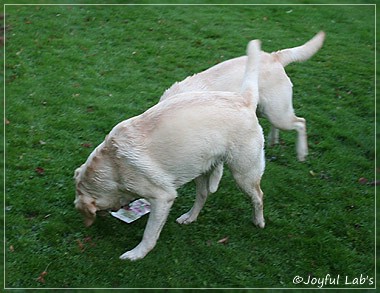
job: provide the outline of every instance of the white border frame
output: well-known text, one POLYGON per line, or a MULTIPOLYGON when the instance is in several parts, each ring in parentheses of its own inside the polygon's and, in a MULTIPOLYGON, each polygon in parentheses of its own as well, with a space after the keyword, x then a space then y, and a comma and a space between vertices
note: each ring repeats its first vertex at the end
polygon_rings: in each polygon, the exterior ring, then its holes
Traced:
POLYGON ((367 287, 349 288, 345 287, 313 288, 308 287, 292 288, 206 288, 79 288, 40 288, 36 287, 32 288, 15 288, 5 287, 6 277, 5 269, 6 259, 6 228, 5 194, 6 190, 5 170, 6 166, 5 160, 6 158, 6 140, 5 136, 6 124, 6 84, 5 80, 6 58, 6 7, 9 6, 374 6, 375 11, 375 66, 374 70, 375 80, 375 132, 374 136, 375 144, 375 183, 377 180, 376 171, 377 173, 377 154, 376 149, 377 141, 376 137, 377 133, 377 113, 376 109, 377 105, 376 101, 377 93, 377 78, 376 74, 377 70, 377 46, 377 23, 376 4, 320 4, 322 3, 314 4, 256 4, 183 4, 125 4, 106 4, 102 3, 86 4, 75 3, 69 4, 49 4, 45 3, 27 4, 9 4, 3 3, 4 13, 3 23, 4 29, 3 63, 3 74, 4 78, 3 83, 3 136, 3 168, 4 172, 3 177, 3 210, 4 216, 3 225, 3 269, 4 267, 3 278, 4 290, 139 290, 143 289, 148 290, 161 290, 165 289, 176 290, 182 289, 183 290, 193 289, 200 290, 208 289, 213 290, 234 290, 238 289, 251 290, 257 289, 266 290, 317 290, 321 289, 334 290, 338 290, 342 289, 347 290, 360 290, 377 289, 377 236, 377 194, 376 183, 375 186, 375 240, 375 268, 374 283, 375 287, 367 287))

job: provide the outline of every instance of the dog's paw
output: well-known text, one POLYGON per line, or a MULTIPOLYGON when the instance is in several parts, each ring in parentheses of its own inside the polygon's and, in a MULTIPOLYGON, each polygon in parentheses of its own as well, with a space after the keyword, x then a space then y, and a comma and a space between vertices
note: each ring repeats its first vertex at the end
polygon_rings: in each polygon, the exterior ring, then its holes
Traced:
POLYGON ((146 253, 142 253, 136 249, 135 249, 128 251, 120 256, 120 259, 123 260, 128 260, 133 261, 141 259, 145 257, 146 253))
POLYGON ((254 219, 253 222, 256 226, 260 228, 264 228, 265 226, 265 222, 262 218, 261 220, 254 219))
POLYGON ((190 213, 189 212, 184 214, 178 218, 176 219, 177 223, 182 224, 189 224, 195 221, 195 220, 197 220, 192 218, 190 213))
POLYGON ((307 154, 299 154, 301 155, 297 155, 298 161, 302 162, 306 161, 307 154))

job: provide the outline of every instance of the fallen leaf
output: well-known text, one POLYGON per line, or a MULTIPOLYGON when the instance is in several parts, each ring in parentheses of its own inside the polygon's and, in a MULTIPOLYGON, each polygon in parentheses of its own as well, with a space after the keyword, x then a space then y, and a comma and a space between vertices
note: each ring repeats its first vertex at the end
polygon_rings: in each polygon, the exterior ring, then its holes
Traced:
POLYGON ((87 237, 86 237, 82 240, 78 239, 76 240, 78 247, 82 253, 83 252, 90 246, 93 247, 97 245, 93 242, 91 237, 89 236, 87 237))
POLYGON ((14 246, 12 244, 9 249, 11 251, 9 252, 14 252, 14 246))
POLYGON ((39 175, 43 175, 45 172, 45 170, 41 167, 37 167, 35 170, 35 172, 39 174, 39 175))
POLYGON ((45 276, 48 274, 47 271, 43 271, 37 279, 37 281, 43 283, 44 285, 46 281, 45 280, 45 276))
POLYGON ((313 171, 311 170, 309 171, 310 175, 314 176, 318 175, 313 171))
POLYGON ((37 283, 38 282, 45 284, 46 280, 45 282, 44 276, 42 276, 42 273, 37 279, 37 283))
POLYGON ((45 269, 39 276, 36 280, 38 280, 36 281, 44 284, 45 284, 46 281, 45 280, 46 275, 48 274, 47 270, 50 265, 50 262, 45 269))
POLYGON ((42 145, 46 145, 46 142, 41 140, 38 142, 42 145))
POLYGON ((82 143, 81 146, 85 148, 91 148, 92 146, 92 144, 90 143, 82 143))
POLYGON ((5 118, 5 124, 8 125, 10 124, 10 121, 9 120, 5 118))
POLYGON ((83 244, 78 238, 77 242, 79 249, 83 252, 85 249, 83 244))
POLYGON ((87 237, 85 238, 84 239, 84 243, 89 243, 89 245, 93 247, 97 245, 93 242, 91 237, 87 237))
POLYGON ((223 238, 219 240, 218 239, 218 243, 225 244, 227 244, 229 239, 228 235, 227 237, 223 238))
POLYGON ((365 184, 369 181, 367 180, 369 179, 363 177, 359 178, 358 182, 361 184, 365 184))

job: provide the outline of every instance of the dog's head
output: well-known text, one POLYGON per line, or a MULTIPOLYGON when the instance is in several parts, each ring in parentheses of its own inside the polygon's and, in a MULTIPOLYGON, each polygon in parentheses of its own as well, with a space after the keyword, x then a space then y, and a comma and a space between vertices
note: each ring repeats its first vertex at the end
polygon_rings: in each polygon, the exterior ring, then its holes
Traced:
POLYGON ((96 200, 93 198, 89 196, 85 195, 77 188, 76 194, 76 198, 74 202, 75 206, 75 208, 83 214, 84 218, 84 222, 86 226, 89 226, 93 224, 96 218, 96 213, 98 209, 96 205, 96 200))
POLYGON ((101 145, 90 155, 85 164, 75 170, 74 177, 76 184, 76 197, 74 202, 75 208, 83 214, 85 219, 84 221, 86 226, 89 226, 93 224, 96 218, 97 211, 118 210, 123 205, 130 202, 128 195, 122 192, 116 179, 117 177, 116 171, 111 159, 106 150, 99 151, 102 145, 101 145))
POLYGON ((86 172, 87 169, 86 163, 82 165, 82 166, 76 169, 74 174, 74 178, 76 182, 76 195, 74 203, 76 209, 82 213, 84 217, 84 221, 86 226, 92 225, 96 217, 96 213, 98 209, 96 202, 96 194, 91 194, 91 190, 87 187, 88 175, 90 175, 88 171, 86 172), (88 174, 84 174, 85 172, 88 174))

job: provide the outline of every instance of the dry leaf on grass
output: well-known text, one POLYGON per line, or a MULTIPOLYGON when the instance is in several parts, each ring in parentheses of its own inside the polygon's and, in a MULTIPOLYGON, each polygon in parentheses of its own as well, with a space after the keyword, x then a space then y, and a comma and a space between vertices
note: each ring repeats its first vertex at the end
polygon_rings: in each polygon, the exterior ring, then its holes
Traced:
POLYGON ((219 242, 217 243, 226 244, 228 243, 229 238, 228 236, 223 238, 217 241, 219 242))
POLYGON ((45 172, 44 168, 40 167, 36 167, 38 168, 35 168, 35 172, 40 175, 43 175, 45 172))
POLYGON ((361 184, 365 184, 369 181, 367 180, 369 179, 363 177, 359 178, 358 182, 361 184))
POLYGON ((42 273, 41 271, 41 273, 37 279, 35 280, 38 282, 45 284, 46 281, 45 280, 46 275, 48 274, 47 270, 50 265, 50 262, 42 273))
POLYGON ((80 239, 78 239, 76 240, 78 247, 82 253, 83 252, 89 247, 87 246, 89 246, 93 247, 97 245, 93 242, 91 237, 85 237, 82 242, 80 239))
POLYGON ((78 238, 77 242, 78 246, 82 253, 85 249, 84 245, 78 238))

